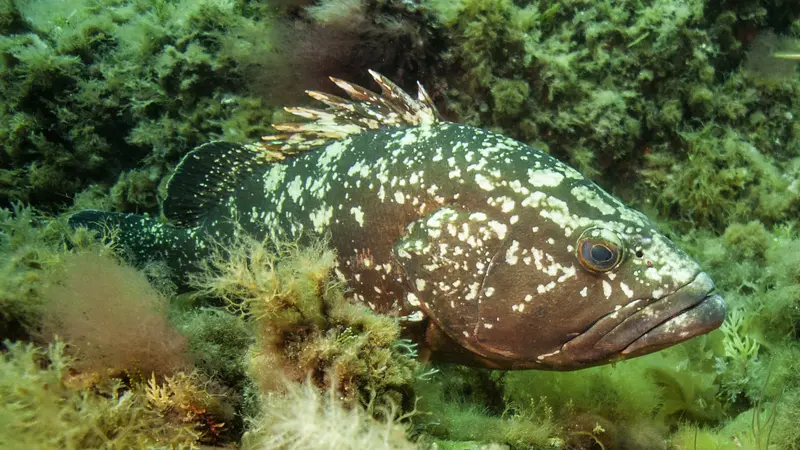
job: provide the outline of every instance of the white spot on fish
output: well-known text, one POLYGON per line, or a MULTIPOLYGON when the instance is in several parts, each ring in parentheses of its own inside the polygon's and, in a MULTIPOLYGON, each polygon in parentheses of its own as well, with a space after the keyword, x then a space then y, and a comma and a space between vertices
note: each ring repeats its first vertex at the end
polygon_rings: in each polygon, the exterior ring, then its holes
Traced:
POLYGON ((529 183, 536 187, 547 186, 552 187, 559 186, 564 178, 564 177, 561 173, 551 170, 538 170, 528 169, 529 183))
POLYGON ((326 226, 330 224, 330 221, 333 215, 333 208, 329 206, 323 205, 317 209, 313 211, 309 216, 314 226, 314 230, 318 233, 324 232, 326 226))
POLYGON ((607 281, 603 280, 602 282, 604 297, 608 298, 611 296, 612 292, 612 288, 611 284, 607 281))
POLYGON ((481 173, 476 173, 475 177, 475 181, 481 189, 488 191, 492 191, 495 187, 493 183, 481 173))
POLYGON ((350 208, 350 212, 353 214, 356 221, 359 225, 363 227, 364 223, 363 219, 364 215, 363 211, 360 206, 350 208))
POLYGON ((517 252, 519 248, 519 241, 513 240, 507 251, 505 256, 506 258, 506 262, 511 265, 517 265, 518 259, 517 252))
POLYGON ((503 201, 502 202, 501 208, 502 212, 507 213, 513 210, 515 206, 515 201, 508 197, 502 197, 497 200, 503 201))
POLYGON ((424 315, 422 311, 418 310, 411 314, 406 316, 405 317, 406 320, 412 322, 420 322, 424 319, 424 315))
POLYGON ((537 356, 538 361, 539 360, 542 360, 548 357, 553 356, 560 353, 560 350, 556 350, 556 351, 549 353, 544 354, 537 356))
POLYGON ((617 210, 615 207, 606 203, 598 196, 597 192, 586 186, 581 185, 573 188, 570 192, 577 200, 585 203, 599 210, 603 214, 608 215, 615 214, 617 210))
POLYGON ((264 188, 266 192, 272 192, 276 191, 282 182, 285 176, 286 165, 280 164, 274 164, 271 168, 266 174, 264 178, 264 188))
POLYGON ((505 224, 495 221, 489 221, 488 224, 489 226, 501 240, 505 238, 507 231, 507 227, 505 224))
POLYGON ((329 167, 331 163, 339 160, 343 152, 345 151, 349 144, 349 140, 344 141, 337 141, 327 146, 323 152, 322 152, 317 160, 317 166, 321 168, 325 168, 329 167))
POLYGON ((633 292, 628 285, 623 282, 621 282, 620 285, 621 288, 624 293, 627 297, 631 297, 633 296, 633 292))
POLYGON ((298 175, 291 181, 287 187, 287 192, 295 203, 302 195, 303 191, 302 184, 302 178, 298 175))

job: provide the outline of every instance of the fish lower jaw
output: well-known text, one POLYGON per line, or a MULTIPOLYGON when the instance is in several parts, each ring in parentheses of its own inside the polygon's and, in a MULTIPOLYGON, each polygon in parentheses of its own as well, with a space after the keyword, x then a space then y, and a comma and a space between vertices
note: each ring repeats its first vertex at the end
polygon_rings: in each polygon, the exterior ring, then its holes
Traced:
POLYGON ((716 294, 713 282, 705 272, 699 272, 692 281, 668 295, 651 301, 645 307, 627 311, 624 307, 617 315, 613 313, 603 317, 587 330, 563 345, 559 351, 554 353, 542 362, 559 370, 570 370, 593 366, 652 353, 713 330, 721 325, 725 316, 725 304, 721 296, 716 294))
POLYGON ((692 338, 712 331, 720 326, 725 319, 726 309, 725 303, 722 297, 715 292, 707 296, 699 303, 683 311, 648 331, 622 350, 621 354, 628 358, 649 353, 663 349, 692 338))

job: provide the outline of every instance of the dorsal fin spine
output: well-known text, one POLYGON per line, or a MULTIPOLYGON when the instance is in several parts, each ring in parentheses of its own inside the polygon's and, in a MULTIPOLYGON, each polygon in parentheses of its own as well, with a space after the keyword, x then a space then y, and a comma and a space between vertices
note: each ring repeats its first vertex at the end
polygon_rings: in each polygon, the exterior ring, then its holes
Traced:
POLYGON ((289 123, 273 124, 274 128, 285 133, 263 137, 259 145, 273 153, 283 155, 275 159, 282 159, 286 156, 309 150, 333 140, 337 140, 369 130, 385 128, 430 125, 442 120, 433 104, 430 97, 421 84, 417 83, 418 90, 416 100, 391 81, 377 72, 369 70, 370 74, 382 90, 380 94, 341 79, 330 77, 331 81, 348 94, 350 100, 338 96, 317 91, 305 91, 309 96, 327 105, 328 109, 320 109, 304 107, 290 107, 284 109, 291 114, 312 120, 305 123, 289 123))
POLYGON ((381 89, 379 94, 349 82, 331 77, 332 81, 350 96, 350 100, 318 91, 305 91, 313 98, 327 105, 327 109, 300 107, 285 108, 288 113, 311 120, 309 122, 273 124, 274 128, 282 133, 262 137, 261 142, 245 145, 223 142, 213 142, 201 145, 186 154, 167 183, 167 196, 162 205, 164 216, 178 226, 193 227, 201 225, 207 218, 210 211, 224 202, 258 166, 284 160, 288 156, 319 147, 333 141, 366 131, 387 128, 429 125, 442 121, 429 96, 419 82, 416 100, 389 80, 371 69, 369 72, 381 89))

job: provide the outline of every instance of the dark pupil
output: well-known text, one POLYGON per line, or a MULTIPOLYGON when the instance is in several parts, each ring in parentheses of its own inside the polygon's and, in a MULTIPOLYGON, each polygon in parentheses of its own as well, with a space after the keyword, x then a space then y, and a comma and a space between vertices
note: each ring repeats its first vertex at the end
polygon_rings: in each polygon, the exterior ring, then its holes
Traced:
POLYGON ((611 260, 613 256, 611 250, 607 247, 603 245, 594 245, 591 250, 591 256, 595 261, 602 262, 606 262, 611 260))

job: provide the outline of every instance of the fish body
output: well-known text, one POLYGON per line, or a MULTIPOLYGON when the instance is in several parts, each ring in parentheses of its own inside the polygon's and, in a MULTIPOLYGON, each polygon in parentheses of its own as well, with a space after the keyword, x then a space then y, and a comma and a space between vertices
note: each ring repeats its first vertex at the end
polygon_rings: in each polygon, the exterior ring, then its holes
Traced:
POLYGON ((316 92, 311 95, 331 106, 326 110, 296 108, 291 111, 314 120, 310 123, 276 125, 283 133, 249 145, 215 142, 200 146, 185 156, 170 182, 162 211, 171 224, 138 215, 83 211, 70 218, 73 226, 117 227, 119 241, 139 260, 162 259, 179 274, 191 273, 210 250, 210 241, 226 241, 239 232, 285 240, 327 235, 338 256, 336 274, 349 283, 353 297, 379 313, 396 315, 439 359, 494 368, 572 370, 653 352, 719 327, 725 316, 725 305, 707 274, 639 212, 628 207, 570 167, 533 147, 496 133, 439 119, 422 87, 416 101, 380 75, 372 73, 384 91, 379 95, 337 79, 352 101, 316 92))

